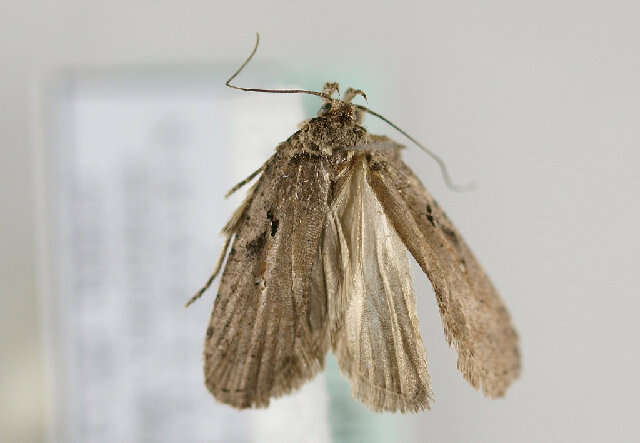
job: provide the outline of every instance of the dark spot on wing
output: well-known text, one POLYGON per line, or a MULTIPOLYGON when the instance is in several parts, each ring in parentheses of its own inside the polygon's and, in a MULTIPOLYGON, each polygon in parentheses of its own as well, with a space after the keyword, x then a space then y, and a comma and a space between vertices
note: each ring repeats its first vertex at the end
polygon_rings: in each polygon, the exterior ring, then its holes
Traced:
POLYGON ((256 255, 261 251, 264 246, 266 239, 266 232, 262 232, 259 236, 252 240, 247 244, 247 250, 249 254, 256 255))
POLYGON ((207 328, 206 332, 206 336, 207 338, 211 338, 211 337, 213 333, 213 329, 211 326, 207 328))
POLYGON ((428 213, 426 216, 429 221, 434 228, 436 226, 435 223, 434 219, 432 215, 428 213))
POLYGON ((272 214, 271 210, 267 210, 267 218, 269 219, 271 227, 271 234, 272 238, 277 232, 279 224, 279 220, 274 218, 273 214, 272 214))
POLYGON ((443 225, 441 227, 442 230, 449 239, 456 245, 458 244, 458 240, 457 236, 455 232, 449 228, 443 225))
POLYGON ((431 214, 432 213, 432 209, 430 204, 428 202, 426 208, 428 214, 431 214))

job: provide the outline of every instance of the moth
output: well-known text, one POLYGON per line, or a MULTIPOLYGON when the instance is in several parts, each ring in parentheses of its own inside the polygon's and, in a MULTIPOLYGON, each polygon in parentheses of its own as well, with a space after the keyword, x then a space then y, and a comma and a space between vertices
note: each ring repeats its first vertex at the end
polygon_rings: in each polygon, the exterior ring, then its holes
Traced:
POLYGON ((451 221, 401 158, 402 146, 385 136, 369 134, 361 124, 363 112, 371 113, 400 130, 385 118, 352 100, 364 92, 348 88, 342 99, 334 98, 339 85, 327 82, 322 92, 299 90, 269 90, 234 86, 231 82, 256 53, 259 36, 252 54, 225 84, 246 91, 313 94, 324 99, 318 116, 302 123, 299 130, 277 146, 274 154, 252 175, 232 189, 231 193, 260 175, 224 228, 225 244, 210 279, 188 304, 204 293, 225 264, 206 335, 204 351, 204 373, 207 388, 217 400, 237 408, 267 407, 271 399, 295 390, 322 370, 327 351, 334 352, 342 373, 350 380, 353 396, 374 411, 419 411, 429 407, 432 395, 425 351, 419 329, 414 291, 407 254, 408 249, 432 283, 448 343, 458 352, 457 367, 467 381, 489 397, 501 397, 520 372, 518 337, 498 293, 451 221))

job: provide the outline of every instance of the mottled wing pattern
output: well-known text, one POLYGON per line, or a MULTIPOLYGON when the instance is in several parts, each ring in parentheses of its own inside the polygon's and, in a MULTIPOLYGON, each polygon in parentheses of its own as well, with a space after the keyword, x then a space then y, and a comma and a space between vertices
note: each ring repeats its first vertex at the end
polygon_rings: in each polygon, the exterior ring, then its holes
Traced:
POLYGON ((388 219, 366 179, 368 172, 364 153, 355 156, 337 184, 333 203, 327 219, 323 241, 324 268, 328 294, 333 350, 336 354, 341 370, 351 380, 353 396, 375 411, 416 411, 429 407, 430 383, 427 371, 426 356, 419 330, 415 306, 415 297, 405 247, 388 219))
POLYGON ((502 396, 513 380, 518 377, 520 370, 520 360, 517 335, 511 323, 509 315, 497 292, 457 230, 424 187, 411 171, 397 156, 375 153, 370 164, 371 171, 369 181, 384 209, 404 243, 432 282, 437 298, 447 340, 458 352, 458 368, 469 382, 490 397, 502 396))
POLYGON ((323 159, 303 154, 287 158, 277 152, 265 165, 263 174, 225 228, 226 233, 235 235, 223 275, 207 332, 204 355, 205 382, 208 388, 217 399, 238 408, 267 406, 270 398, 287 393, 315 375, 323 366, 329 341, 326 326, 326 293, 313 288, 312 269, 317 261, 321 235, 328 206, 329 176, 323 159))

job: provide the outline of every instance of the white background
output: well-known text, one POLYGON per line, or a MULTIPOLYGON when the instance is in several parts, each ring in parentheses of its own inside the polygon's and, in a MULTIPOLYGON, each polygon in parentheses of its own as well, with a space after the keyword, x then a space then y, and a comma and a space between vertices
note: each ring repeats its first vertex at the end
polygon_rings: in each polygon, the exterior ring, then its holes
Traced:
MULTIPOLYGON (((436 168, 418 149, 407 149, 406 158, 459 227, 503 295, 522 338, 524 372, 503 400, 490 402, 466 385, 455 369, 455 357, 445 346, 433 298, 423 277, 417 282, 421 322, 437 401, 432 411, 417 417, 420 440, 443 441, 631 441, 638 438, 635 425, 640 357, 637 353, 639 299, 635 265, 638 260, 640 210, 637 203, 640 132, 640 32, 637 25, 638 7, 634 2, 569 1, 395 2, 384 7, 365 2, 259 2, 253 3, 125 1, 104 2, 6 2, 0 15, 0 153, 0 291, 1 297, 0 440, 37 441, 44 436, 50 411, 44 361, 40 299, 51 276, 43 265, 47 241, 45 184, 43 102, 47 86, 61 70, 85 67, 98 70, 120 65, 215 63, 241 61, 253 43, 253 31, 260 30, 264 41, 259 57, 289 66, 292 72, 314 72, 329 80, 352 80, 349 73, 366 68, 388 88, 369 93, 369 104, 444 156, 457 180, 476 179, 480 189, 468 195, 446 191, 436 168)), ((367 91, 368 84, 353 84, 367 91)))

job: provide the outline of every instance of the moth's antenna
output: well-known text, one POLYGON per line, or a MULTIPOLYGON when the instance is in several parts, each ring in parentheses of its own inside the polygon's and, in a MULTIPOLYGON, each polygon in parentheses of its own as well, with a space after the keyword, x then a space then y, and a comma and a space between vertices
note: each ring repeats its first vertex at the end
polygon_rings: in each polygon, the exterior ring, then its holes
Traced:
POLYGON ((446 185, 452 190, 459 192, 469 191, 475 189, 475 182, 468 183, 464 185, 460 185, 453 183, 445 163, 439 156, 430 150, 388 119, 380 114, 364 106, 355 104, 355 107, 372 115, 380 119, 399 132, 420 148, 436 162, 440 168, 446 185))
MULTIPOLYGON (((475 184, 471 183, 463 185, 458 185, 453 183, 445 163, 440 157, 420 143, 399 127, 383 116, 362 105, 352 105, 360 110, 368 113, 380 119, 402 134, 415 144, 433 159, 437 163, 441 170, 446 185, 451 189, 458 192, 467 191, 475 188, 475 184)), ((277 90, 273 89, 247 88, 232 85, 231 82, 245 67, 251 60, 255 54, 258 48, 260 38, 258 33, 256 33, 256 43, 251 53, 241 66, 233 73, 225 83, 226 86, 237 90, 249 92, 280 93, 287 94, 307 94, 317 96, 330 101, 347 103, 343 100, 331 98, 328 94, 310 90, 292 89, 283 89, 277 90)))
POLYGON ((231 88, 244 91, 251 92, 277 93, 290 94, 295 94, 297 93, 314 95, 331 101, 331 97, 323 93, 315 91, 295 89, 284 89, 280 90, 253 88, 245 88, 230 84, 231 82, 244 68, 251 60, 255 54, 259 45, 259 39, 260 41, 259 33, 256 33, 256 43, 250 55, 245 61, 226 82, 225 85, 231 88))

